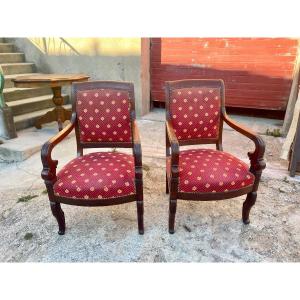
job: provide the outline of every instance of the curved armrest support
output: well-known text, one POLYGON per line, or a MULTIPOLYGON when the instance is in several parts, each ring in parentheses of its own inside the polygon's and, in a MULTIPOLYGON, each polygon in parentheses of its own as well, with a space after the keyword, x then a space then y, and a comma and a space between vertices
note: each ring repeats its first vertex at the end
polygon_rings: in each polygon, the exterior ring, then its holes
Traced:
POLYGON ((54 147, 66 137, 73 129, 76 123, 72 122, 69 124, 55 136, 53 137, 49 140, 42 146, 41 153, 41 158, 43 166, 42 175, 41 173, 42 178, 46 181, 55 181, 56 179, 56 169, 58 162, 57 160, 52 160, 51 155, 51 153, 54 147))
POLYGON ((135 164, 135 173, 136 179, 141 179, 142 177, 142 153, 140 137, 138 128, 137 123, 135 120, 133 123, 133 153, 135 164))
POLYGON ((260 136, 249 129, 247 127, 240 125, 235 121, 228 117, 227 113, 223 113, 223 119, 229 126, 250 139, 254 142, 255 146, 255 150, 252 152, 248 152, 248 154, 250 161, 251 166, 250 169, 251 172, 254 173, 261 171, 266 167, 266 164, 264 160, 265 144, 264 140, 260 136))
POLYGON ((171 148, 171 166, 172 178, 177 178, 179 174, 179 168, 178 170, 179 160, 179 143, 174 131, 173 127, 170 121, 168 119, 166 122, 166 127, 167 143, 171 148))

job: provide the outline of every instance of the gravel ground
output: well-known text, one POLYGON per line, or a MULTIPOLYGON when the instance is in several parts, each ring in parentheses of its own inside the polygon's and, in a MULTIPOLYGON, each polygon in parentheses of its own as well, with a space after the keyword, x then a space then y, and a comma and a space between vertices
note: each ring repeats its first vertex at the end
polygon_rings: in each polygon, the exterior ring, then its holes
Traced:
MULTIPOLYGON (((164 123, 143 120, 139 122, 142 140, 144 167, 145 235, 141 236, 137 232, 136 209, 134 202, 117 206, 91 208, 62 205, 66 218, 67 229, 64 237, 57 234, 57 224, 51 213, 44 185, 40 177, 41 166, 39 152, 23 162, 16 164, 0 164, 0 191, 1 195, 0 208, 0 262, 86 262, 90 261, 109 262, 266 262, 296 262, 300 260, 300 182, 287 177, 287 163, 278 159, 283 139, 264 136, 267 143, 266 159, 268 166, 263 175, 259 189, 257 201, 251 212, 251 223, 244 226, 241 220, 241 207, 245 196, 217 202, 195 202, 179 201, 176 218, 176 233, 170 236, 167 229, 168 211, 168 198, 165 193, 164 144, 164 123), (19 202, 26 195, 36 196, 26 202, 19 202)), ((252 144, 233 131, 224 130, 224 148, 247 161, 246 155, 247 149, 251 150, 252 144)), ((73 135, 55 150, 55 158, 61 157, 59 167, 75 155, 75 143, 73 135)))

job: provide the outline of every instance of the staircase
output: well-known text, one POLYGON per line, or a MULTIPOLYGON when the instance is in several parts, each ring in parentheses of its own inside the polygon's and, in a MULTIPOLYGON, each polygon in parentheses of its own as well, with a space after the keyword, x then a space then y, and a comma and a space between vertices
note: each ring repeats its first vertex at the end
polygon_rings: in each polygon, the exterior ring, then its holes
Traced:
MULTIPOLYGON (((25 75, 31 75, 36 73, 36 67, 34 63, 26 62, 24 53, 18 52, 15 48, 14 44, 5 42, 5 38, 0 38, 0 64, 3 70, 5 78, 5 83, 3 93, 6 104, 12 109, 16 130, 20 130, 34 126, 35 120, 46 113, 49 110, 54 107, 52 100, 53 95, 50 88, 15 88, 12 79, 18 76, 25 75)), ((68 95, 64 95, 65 108, 71 108, 70 100, 68 95)))

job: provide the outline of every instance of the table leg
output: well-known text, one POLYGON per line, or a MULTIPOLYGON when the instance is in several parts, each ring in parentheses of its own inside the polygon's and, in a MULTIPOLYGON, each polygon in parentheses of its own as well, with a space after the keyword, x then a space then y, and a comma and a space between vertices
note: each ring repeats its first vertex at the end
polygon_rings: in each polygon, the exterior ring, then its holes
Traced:
POLYGON ((61 94, 61 87, 52 87, 53 95, 53 99, 52 99, 55 105, 55 108, 39 118, 35 123, 35 127, 41 130, 42 126, 40 125, 51 122, 55 121, 59 122, 58 123, 59 132, 63 128, 63 124, 66 120, 70 120, 71 116, 71 112, 70 110, 66 110, 62 105, 63 105, 63 98, 61 94))

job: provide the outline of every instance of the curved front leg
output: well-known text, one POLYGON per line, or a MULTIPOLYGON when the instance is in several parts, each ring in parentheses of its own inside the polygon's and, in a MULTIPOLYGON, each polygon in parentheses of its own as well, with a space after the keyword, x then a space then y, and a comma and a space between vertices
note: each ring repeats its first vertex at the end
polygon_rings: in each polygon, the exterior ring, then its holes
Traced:
POLYGON ((51 210, 53 215, 56 219, 58 223, 59 227, 58 233, 62 236, 65 232, 65 219, 64 214, 61 208, 60 203, 55 202, 55 197, 53 189, 53 186, 57 179, 56 174, 56 170, 58 162, 57 160, 53 160, 51 156, 52 151, 55 146, 61 141, 71 132, 74 127, 74 124, 76 117, 75 113, 73 117, 73 122, 67 126, 54 137, 44 144, 41 150, 41 158, 43 166, 43 170, 42 171, 41 176, 44 180, 47 190, 50 203, 51 210))
MULTIPOLYGON (((254 174, 255 178, 253 189, 249 194, 248 192, 246 199, 243 204, 242 215, 242 219, 244 224, 249 224, 250 222, 249 216, 251 208, 253 207, 256 201, 257 196, 257 192, 259 184, 263 169, 266 167, 266 164, 263 158, 264 157, 258 157, 257 153, 259 152, 255 151, 248 153, 248 155, 251 163, 250 172, 254 174)), ((260 153, 263 155, 263 152, 260 153)))
POLYGON ((58 234, 60 235, 64 235, 65 231, 65 218, 63 210, 62 211, 60 203, 50 201, 50 205, 53 216, 55 217, 58 223, 59 229, 58 234))
POLYGON ((246 199, 243 204, 242 213, 242 215, 243 223, 246 224, 246 225, 250 223, 250 221, 249 217, 250 211, 252 207, 255 204, 257 196, 257 192, 250 192, 249 194, 248 192, 246 199))
POLYGON ((243 204, 242 217, 244 224, 250 224, 249 215, 250 211, 256 201, 258 187, 263 169, 267 166, 264 160, 265 144, 264 140, 258 135, 253 132, 249 129, 244 126, 240 125, 235 121, 229 118, 226 112, 224 107, 222 111, 222 117, 225 122, 232 128, 243 135, 247 137, 253 141, 255 145, 255 149, 253 152, 249 152, 248 154, 250 161, 250 172, 255 176, 255 180, 253 186, 253 190, 247 194, 247 198, 243 204))

